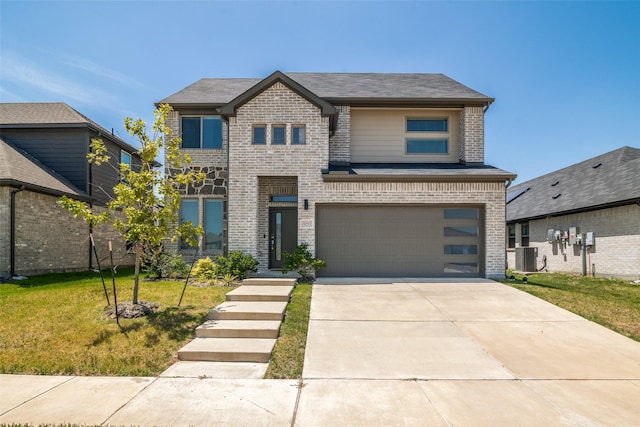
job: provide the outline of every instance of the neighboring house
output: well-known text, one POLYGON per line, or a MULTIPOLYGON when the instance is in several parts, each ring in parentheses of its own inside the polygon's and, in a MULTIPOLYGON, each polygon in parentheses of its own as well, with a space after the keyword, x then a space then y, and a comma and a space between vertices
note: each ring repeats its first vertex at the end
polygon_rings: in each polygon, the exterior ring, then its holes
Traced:
MULTIPOLYGON (((57 205, 56 201, 63 195, 89 202, 98 210, 104 207, 113 194, 113 187, 120 181, 119 162, 139 163, 135 148, 64 103, 0 103, 0 276, 36 274, 55 271, 82 270, 96 267, 96 260, 92 254, 89 238, 90 227, 80 219, 74 219, 71 214, 57 205), (111 157, 109 165, 95 166, 87 162, 91 138, 102 138, 111 157)), ((107 240, 114 240, 119 256, 124 253, 122 239, 105 225, 93 230, 100 258, 107 257, 107 240)))
MULTIPOLYGON (((202 79, 159 102, 175 108, 169 124, 182 139, 182 150, 193 158, 192 167, 205 171, 207 178, 203 184, 185 189, 182 204, 182 220, 202 224, 206 233, 200 252, 204 255, 239 250, 252 254, 260 262, 259 274, 275 274, 282 265, 285 251, 290 251, 299 243, 308 243, 312 253, 328 262, 320 276, 453 277, 505 277, 504 243, 505 183, 516 175, 484 164, 484 113, 494 100, 440 74, 274 73, 263 79, 240 78, 202 79)), ((194 251, 182 245, 185 255, 194 251)))
POLYGON ((546 269, 551 272, 568 272, 602 276, 639 278, 640 274, 640 148, 624 147, 514 186, 507 191, 507 255, 509 269, 523 269, 526 263, 523 257, 527 253, 533 261, 527 270, 546 269))

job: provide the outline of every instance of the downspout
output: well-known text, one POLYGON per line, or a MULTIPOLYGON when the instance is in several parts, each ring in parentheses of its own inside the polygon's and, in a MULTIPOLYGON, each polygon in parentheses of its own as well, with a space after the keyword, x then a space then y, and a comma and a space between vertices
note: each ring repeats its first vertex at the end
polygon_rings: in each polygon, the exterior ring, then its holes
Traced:
MULTIPOLYGON (((92 198, 93 180, 92 172, 93 170, 93 162, 88 163, 88 185, 87 192, 92 198)), ((92 244, 91 239, 89 239, 88 254, 88 264, 89 270, 92 270, 92 261, 93 257, 92 248, 92 244)), ((89 224, 89 236, 93 236, 93 227, 90 221, 89 224)), ((91 202, 89 202, 89 207, 93 213, 93 207, 91 202)), ((88 150, 90 154, 92 150, 90 144, 89 143, 88 150)))
MULTIPOLYGON (((229 218, 230 184, 230 144, 231 146, 230 137, 230 121, 229 116, 225 117, 227 125, 227 167, 226 190, 226 204, 223 203, 223 207, 226 205, 226 216, 227 220, 225 237, 222 241, 226 240, 226 245, 223 249, 223 255, 228 256, 229 250, 229 218)), ((225 217, 225 213, 223 208, 223 217, 225 217)))
POLYGON ((15 206, 16 194, 26 189, 26 185, 23 185, 19 188, 11 191, 10 196, 10 276, 13 277, 15 276, 15 233, 16 211, 15 206))

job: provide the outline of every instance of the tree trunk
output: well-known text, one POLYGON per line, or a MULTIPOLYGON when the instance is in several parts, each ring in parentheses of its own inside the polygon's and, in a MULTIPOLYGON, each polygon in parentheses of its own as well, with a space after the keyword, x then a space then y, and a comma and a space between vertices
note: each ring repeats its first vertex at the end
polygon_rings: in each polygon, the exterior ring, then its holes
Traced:
POLYGON ((139 283, 140 263, 140 251, 136 250, 135 255, 136 253, 135 263, 134 282, 132 303, 134 304, 138 304, 138 287, 139 283))

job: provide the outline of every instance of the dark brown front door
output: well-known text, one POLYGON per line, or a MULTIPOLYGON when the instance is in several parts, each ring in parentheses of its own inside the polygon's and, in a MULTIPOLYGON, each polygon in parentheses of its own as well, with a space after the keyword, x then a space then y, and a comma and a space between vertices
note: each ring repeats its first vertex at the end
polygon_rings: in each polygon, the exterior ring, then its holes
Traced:
POLYGON ((281 268, 284 260, 284 252, 292 252, 297 245, 297 208, 276 208, 274 207, 269 210, 270 223, 269 228, 269 239, 270 257, 269 268, 281 268))

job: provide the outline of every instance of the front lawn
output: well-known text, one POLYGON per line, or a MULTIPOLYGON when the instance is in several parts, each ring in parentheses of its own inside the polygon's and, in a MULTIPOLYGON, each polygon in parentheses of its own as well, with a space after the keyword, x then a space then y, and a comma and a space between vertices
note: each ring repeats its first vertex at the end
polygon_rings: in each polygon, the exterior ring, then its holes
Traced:
POLYGON ((528 284, 521 283, 522 276, 517 276, 515 281, 505 280, 501 282, 536 296, 629 337, 640 342, 640 286, 632 284, 628 281, 602 278, 596 278, 565 274, 528 274, 528 284))
MULTIPOLYGON (((177 306, 184 285, 183 281, 161 282, 140 281, 139 300, 160 303, 159 311, 144 318, 132 319, 120 319, 120 327, 105 314, 106 300, 99 273, 91 272, 39 275, 23 281, 0 284, 0 373, 18 374, 146 376, 156 376, 177 360, 177 351, 193 338, 195 328, 205 320, 209 309, 223 302, 226 294, 235 287, 187 287, 181 306, 177 306)), ((133 269, 120 269, 117 276, 118 303, 131 301, 133 281, 133 269)), ((109 270, 105 275, 110 301, 113 305, 112 285, 109 270)))

